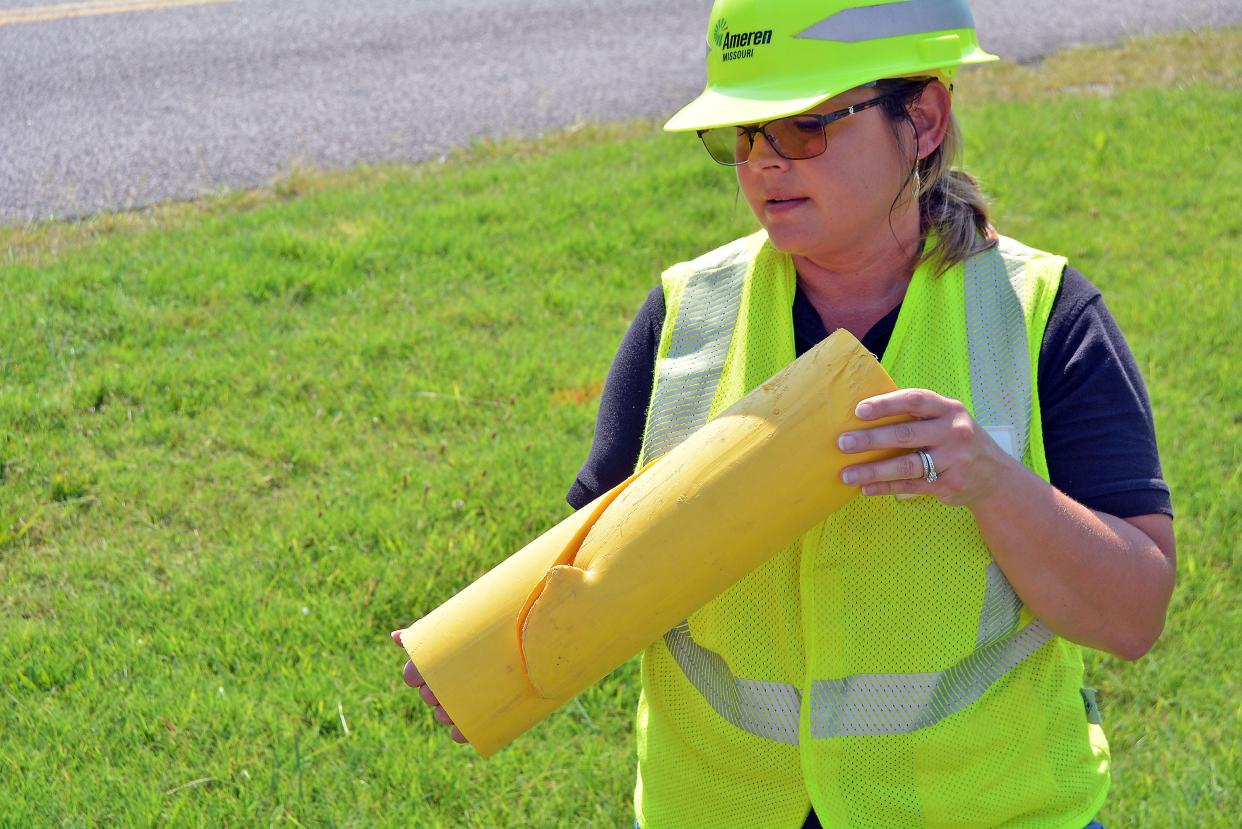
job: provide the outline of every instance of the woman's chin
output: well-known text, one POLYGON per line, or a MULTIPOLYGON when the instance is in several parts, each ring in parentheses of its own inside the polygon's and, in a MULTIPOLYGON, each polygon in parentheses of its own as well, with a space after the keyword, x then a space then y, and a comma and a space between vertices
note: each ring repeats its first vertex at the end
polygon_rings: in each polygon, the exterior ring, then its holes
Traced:
POLYGON ((827 241, 822 234, 817 235, 791 228, 783 227, 778 223, 767 223, 764 228, 768 233, 770 243, 776 250, 795 256, 804 256, 823 247, 827 241))

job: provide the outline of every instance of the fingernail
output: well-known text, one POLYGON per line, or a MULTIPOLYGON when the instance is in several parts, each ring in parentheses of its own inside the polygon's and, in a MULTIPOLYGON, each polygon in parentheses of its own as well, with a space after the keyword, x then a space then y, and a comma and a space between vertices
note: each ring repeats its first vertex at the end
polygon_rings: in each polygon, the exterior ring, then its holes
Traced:
POLYGON ((857 483, 859 478, 858 473, 852 469, 843 471, 842 476, 842 480, 847 485, 853 485, 857 483))
POLYGON ((398 645, 402 645, 401 635, 401 631, 397 630, 398 631, 392 631, 390 635, 395 643, 398 645))
POLYGON ((848 434, 843 434, 838 441, 839 448, 844 451, 848 451, 854 449, 857 442, 855 436, 848 434))
POLYGON ((860 418, 866 418, 871 415, 873 408, 871 404, 865 403, 860 403, 856 408, 856 415, 860 418))

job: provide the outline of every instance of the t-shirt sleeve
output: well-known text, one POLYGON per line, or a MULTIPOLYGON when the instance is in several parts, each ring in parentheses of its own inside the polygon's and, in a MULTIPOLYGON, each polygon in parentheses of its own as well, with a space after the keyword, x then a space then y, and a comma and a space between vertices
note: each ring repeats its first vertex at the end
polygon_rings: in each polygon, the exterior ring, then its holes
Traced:
POLYGON ((1067 267, 1050 315, 1041 349, 1038 378, 1045 451, 1051 483, 1070 497, 1092 509, 1122 518, 1155 513, 1172 514, 1171 495, 1162 475, 1150 400, 1134 357, 1099 291, 1077 270, 1067 267))
POLYGON ((657 286, 650 293, 621 342, 608 373, 601 397, 591 450, 567 495, 567 502, 578 510, 632 474, 639 458, 653 383, 655 361, 665 314, 665 302, 662 286, 657 286))

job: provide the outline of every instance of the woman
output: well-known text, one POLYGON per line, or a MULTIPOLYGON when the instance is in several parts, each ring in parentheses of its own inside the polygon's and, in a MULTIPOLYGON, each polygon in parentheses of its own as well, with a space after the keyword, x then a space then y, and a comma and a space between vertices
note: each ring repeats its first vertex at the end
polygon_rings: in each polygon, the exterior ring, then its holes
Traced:
MULTIPOLYGON (((1151 647, 1161 630, 1173 583, 1174 548, 1168 490, 1161 480, 1149 405, 1134 360, 1093 286, 1062 259, 997 235, 972 178, 949 167, 960 145, 949 85, 958 66, 993 59, 978 48, 969 11, 961 0, 909 0, 879 5, 828 0, 716 0, 709 28, 708 89, 669 122, 668 130, 697 130, 713 160, 737 169, 738 183, 763 231, 668 270, 625 337, 606 384, 592 451, 568 498, 580 507, 656 456, 838 327, 852 331, 884 364, 902 390, 861 402, 856 413, 865 421, 907 414, 912 422, 852 431, 838 438, 843 452, 885 447, 909 450, 893 460, 849 467, 841 478, 863 494, 698 612, 644 652, 638 722, 637 824, 646 827, 770 826, 893 827, 1084 827, 1092 823, 1107 793, 1109 756, 1091 690, 1082 687, 1082 645, 1136 660, 1151 647)), ((422 685, 412 664, 406 681, 422 685)))

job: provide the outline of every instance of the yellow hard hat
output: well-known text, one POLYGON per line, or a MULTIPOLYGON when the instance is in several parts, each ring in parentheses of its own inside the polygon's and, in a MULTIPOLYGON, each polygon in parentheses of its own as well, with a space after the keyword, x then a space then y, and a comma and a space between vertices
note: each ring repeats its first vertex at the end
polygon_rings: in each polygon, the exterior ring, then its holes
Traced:
POLYGON ((998 59, 980 48, 968 0, 894 0, 878 2, 842 0, 715 0, 707 34, 707 84, 703 93, 671 118, 665 126, 666 131, 687 131, 772 120, 802 112, 844 91, 882 78, 938 75, 948 83, 959 66, 998 59))

